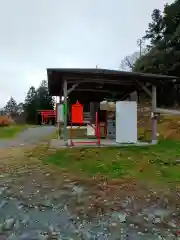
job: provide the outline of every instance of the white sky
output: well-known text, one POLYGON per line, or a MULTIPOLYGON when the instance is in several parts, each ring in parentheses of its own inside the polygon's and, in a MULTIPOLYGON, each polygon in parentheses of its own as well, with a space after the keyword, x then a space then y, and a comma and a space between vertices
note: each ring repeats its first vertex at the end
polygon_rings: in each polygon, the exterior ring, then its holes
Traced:
POLYGON ((18 101, 23 101, 28 90, 31 85, 38 86, 42 79, 46 79, 46 68, 55 67, 61 68, 62 67, 80 67, 94 68, 98 64, 99 68, 117 69, 121 61, 125 56, 137 51, 137 39, 143 36, 151 17, 152 10, 155 8, 163 9, 164 4, 173 2, 174 1, 153 0, 149 1, 139 0, 128 0, 124 1, 116 0, 55 0, 0 0, 0 104, 1 108, 12 95, 18 101))

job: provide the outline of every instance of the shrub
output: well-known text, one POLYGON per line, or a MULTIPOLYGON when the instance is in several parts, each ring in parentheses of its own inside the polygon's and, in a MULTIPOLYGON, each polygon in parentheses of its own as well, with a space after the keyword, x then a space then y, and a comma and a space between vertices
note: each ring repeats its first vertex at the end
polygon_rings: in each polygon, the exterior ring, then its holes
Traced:
POLYGON ((12 122, 8 117, 9 116, 0 116, 0 126, 3 126, 1 127, 5 126, 9 126, 12 122))

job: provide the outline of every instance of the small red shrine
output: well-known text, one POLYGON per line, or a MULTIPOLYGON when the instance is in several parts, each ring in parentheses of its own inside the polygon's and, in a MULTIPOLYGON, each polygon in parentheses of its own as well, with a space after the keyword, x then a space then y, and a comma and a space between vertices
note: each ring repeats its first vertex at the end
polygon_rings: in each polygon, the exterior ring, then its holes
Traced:
POLYGON ((42 124, 45 124, 49 121, 47 120, 54 119, 56 120, 56 110, 40 110, 37 112, 39 112, 42 118, 42 124))

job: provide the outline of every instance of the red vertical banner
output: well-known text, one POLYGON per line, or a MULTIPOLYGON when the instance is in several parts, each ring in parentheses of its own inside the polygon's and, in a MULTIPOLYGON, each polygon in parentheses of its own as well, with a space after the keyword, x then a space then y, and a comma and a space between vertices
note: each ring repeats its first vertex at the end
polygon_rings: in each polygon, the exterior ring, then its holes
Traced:
POLYGON ((71 112, 71 122, 74 123, 83 124, 84 120, 83 105, 81 104, 77 101, 77 103, 72 105, 71 112))

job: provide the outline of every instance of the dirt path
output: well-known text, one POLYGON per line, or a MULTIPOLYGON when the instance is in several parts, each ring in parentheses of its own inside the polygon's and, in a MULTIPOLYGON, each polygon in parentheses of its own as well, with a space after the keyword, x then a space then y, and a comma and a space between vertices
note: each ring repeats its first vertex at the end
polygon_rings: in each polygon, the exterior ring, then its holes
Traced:
POLYGON ((36 127, 31 127, 26 130, 22 132, 14 139, 0 140, 0 149, 12 147, 25 146, 36 144, 45 137, 51 134, 55 131, 55 127, 53 126, 38 126, 36 127))
POLYGON ((65 239, 98 239, 102 240, 111 239, 139 240, 156 239, 178 239, 177 232, 179 228, 180 214, 180 201, 177 189, 167 191, 169 189, 154 190, 134 181, 117 181, 107 183, 101 180, 83 180, 70 176, 54 167, 43 165, 42 160, 40 160, 47 151, 47 147, 43 145, 32 149, 23 149, 15 148, 10 151, 5 150, 1 151, 0 160, 1 171, 0 178, 0 239, 16 240, 65 239))

